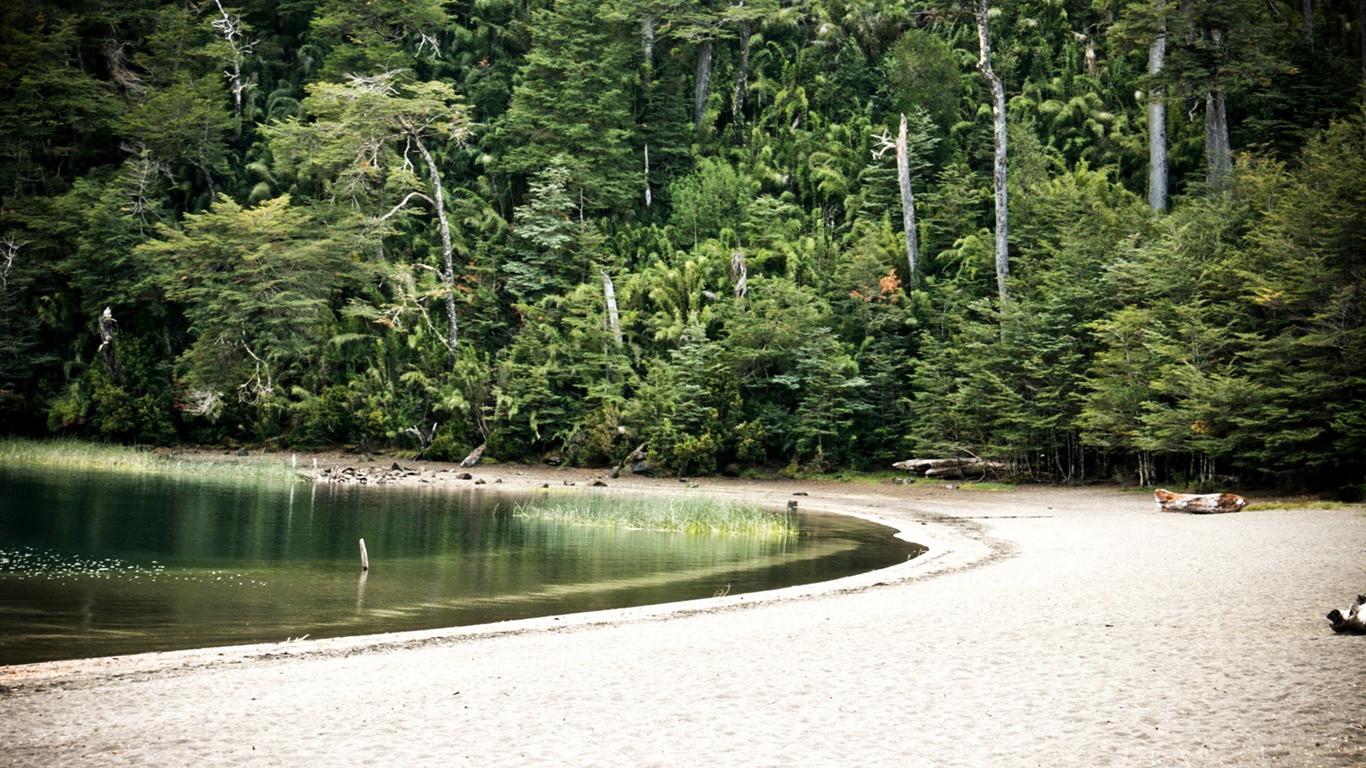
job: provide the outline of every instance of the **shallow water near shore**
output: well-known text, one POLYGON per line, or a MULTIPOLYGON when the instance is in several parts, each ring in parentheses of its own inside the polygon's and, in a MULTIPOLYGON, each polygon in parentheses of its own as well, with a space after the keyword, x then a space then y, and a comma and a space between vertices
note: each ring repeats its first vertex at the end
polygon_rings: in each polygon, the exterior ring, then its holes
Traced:
POLYGON ((799 537, 696 535, 564 525, 515 517, 514 506, 529 496, 471 489, 362 488, 298 483, 204 481, 97 471, 59 471, 0 467, 0 665, 153 651, 435 628, 745 593, 833 579, 904 562, 921 548, 894 538, 890 529, 843 516, 801 513, 799 537), (364 537, 371 568, 362 572, 358 544, 364 537))

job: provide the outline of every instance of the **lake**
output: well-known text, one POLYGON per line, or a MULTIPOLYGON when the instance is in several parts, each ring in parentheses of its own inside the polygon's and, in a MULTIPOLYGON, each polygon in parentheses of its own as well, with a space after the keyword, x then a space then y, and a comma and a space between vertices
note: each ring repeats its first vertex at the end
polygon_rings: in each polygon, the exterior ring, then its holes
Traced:
POLYGON ((776 537, 679 534, 552 524, 516 517, 513 506, 529 497, 478 489, 412 489, 191 479, 121 473, 0 467, 0 664, 457 626, 760 591, 839 578, 903 562, 924 549, 894 538, 890 529, 846 516, 800 513, 800 536, 776 537), (371 570, 361 572, 358 541, 365 538, 371 570))

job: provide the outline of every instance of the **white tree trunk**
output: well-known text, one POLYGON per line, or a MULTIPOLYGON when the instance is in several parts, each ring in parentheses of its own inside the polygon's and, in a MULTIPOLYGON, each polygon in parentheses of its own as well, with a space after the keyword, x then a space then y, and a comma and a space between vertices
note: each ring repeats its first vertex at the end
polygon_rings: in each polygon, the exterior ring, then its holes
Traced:
POLYGON ((98 321, 98 325, 101 341, 98 351, 114 383, 121 386, 123 381, 116 345, 116 331, 117 321, 113 318, 111 308, 106 306, 98 321))
POLYGON ((917 279, 918 261, 918 235, 915 217, 914 199, 910 176, 910 165, 908 153, 908 129, 906 116, 902 113, 896 145, 897 167, 902 209, 903 227, 908 263, 906 286, 908 291, 917 279))
POLYGON ((1225 92, 1220 82, 1216 80, 1207 93, 1205 99, 1205 147, 1207 176, 1206 180, 1210 190, 1221 190, 1227 187, 1232 178, 1232 157, 1225 100, 1225 92))
MULTIPOLYGON (((739 29, 739 56, 737 64, 734 88, 732 98, 732 113, 733 129, 737 143, 743 142, 743 133, 744 121, 743 110, 747 92, 747 83, 749 64, 749 49, 750 27, 748 21, 741 21, 739 29)), ((743 0, 739 4, 742 8, 744 4, 743 0)))
POLYGON ((695 127, 700 129, 704 120, 707 101, 709 96, 710 82, 712 71, 712 62, 713 52, 711 39, 705 39, 699 42, 696 71, 695 94, 695 127))
POLYGON ((623 346, 624 341, 620 326, 619 313, 613 283, 607 271, 601 271, 603 282, 605 299, 607 307, 609 326, 617 348, 623 346))
POLYGON ((644 66, 648 69, 652 69, 653 65, 653 51, 655 40, 654 18, 648 13, 642 17, 640 24, 642 47, 644 66))
POLYGON ((975 0, 975 12, 979 42, 979 57, 978 68, 991 89, 995 145, 993 176, 995 192, 995 262, 999 298, 1003 309, 1009 300, 1008 279, 1009 269, 1008 240, 1007 142, 1005 97, 1003 83, 991 67, 988 21, 989 0, 975 0))
MULTIPOLYGON (((1155 87, 1148 93, 1148 111, 1150 160, 1148 194, 1149 206, 1155 211, 1167 211, 1168 183, 1168 167, 1165 92, 1163 88, 1155 87)), ((1154 77, 1161 73, 1165 63, 1166 27, 1164 19, 1149 50, 1148 74, 1154 77)), ((1159 12, 1165 5, 1165 0, 1155 0, 1159 12)))
POLYGON ((440 276, 445 287, 445 302, 448 319, 448 336, 446 342, 450 356, 450 362, 453 370, 455 365, 458 336, 458 320, 455 296, 455 280, 453 262, 453 246, 450 228, 444 202, 444 190, 439 169, 424 142, 418 136, 413 136, 413 142, 422 156, 429 172, 429 179, 433 189, 433 206, 437 215, 442 243, 442 269, 440 276))
POLYGON ((234 114, 237 119, 236 133, 240 135, 244 108, 243 99, 245 91, 255 86, 254 82, 243 80, 242 67, 255 42, 247 38, 240 18, 233 16, 225 10, 220 0, 215 0, 220 16, 211 22, 211 26, 221 34, 232 53, 229 63, 231 69, 223 74, 229 82, 234 102, 234 114))
POLYGON ((652 207, 652 192, 650 184, 650 171, 649 148, 647 143, 644 147, 644 196, 646 208, 652 207))

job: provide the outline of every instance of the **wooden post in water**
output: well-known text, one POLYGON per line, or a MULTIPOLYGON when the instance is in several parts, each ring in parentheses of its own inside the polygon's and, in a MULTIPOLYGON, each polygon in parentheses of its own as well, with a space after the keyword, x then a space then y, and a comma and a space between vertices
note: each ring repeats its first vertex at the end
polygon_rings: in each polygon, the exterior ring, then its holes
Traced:
POLYGON ((359 541, 359 545, 362 569, 364 571, 368 571, 369 566, 368 561, 368 556, 366 547, 363 537, 359 541))

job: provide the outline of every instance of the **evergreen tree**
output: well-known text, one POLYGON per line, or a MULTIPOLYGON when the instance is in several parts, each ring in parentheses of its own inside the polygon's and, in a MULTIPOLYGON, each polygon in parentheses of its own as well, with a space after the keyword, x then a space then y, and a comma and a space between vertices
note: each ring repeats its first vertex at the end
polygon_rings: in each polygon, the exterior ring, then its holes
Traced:
POLYGON ((530 21, 533 43, 526 56, 508 111, 498 122, 494 132, 506 150, 497 167, 525 180, 550 167, 557 155, 567 159, 570 174, 568 182, 580 217, 598 213, 628 210, 642 195, 641 159, 634 144, 632 49, 625 26, 603 19, 599 4, 585 0, 558 0, 553 9, 534 12, 530 21))

